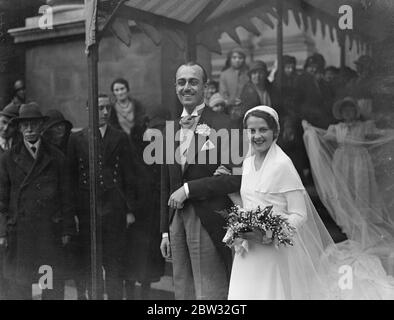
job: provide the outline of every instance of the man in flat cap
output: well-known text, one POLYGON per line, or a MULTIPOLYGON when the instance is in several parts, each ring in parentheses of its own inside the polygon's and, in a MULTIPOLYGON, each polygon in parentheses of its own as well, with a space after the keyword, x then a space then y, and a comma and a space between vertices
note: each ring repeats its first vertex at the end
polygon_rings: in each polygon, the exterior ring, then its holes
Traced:
POLYGON ((0 159, 0 246, 5 250, 4 273, 10 284, 10 293, 9 298, 21 300, 32 299, 32 284, 38 283, 42 291, 42 299, 64 299, 64 283, 62 277, 62 268, 64 263, 62 246, 66 245, 75 230, 73 207, 69 198, 70 192, 64 156, 60 151, 45 142, 40 135, 45 118, 35 102, 20 106, 19 115, 15 120, 22 137, 21 141, 6 151, 0 159), (57 236, 61 227, 63 236, 57 236))

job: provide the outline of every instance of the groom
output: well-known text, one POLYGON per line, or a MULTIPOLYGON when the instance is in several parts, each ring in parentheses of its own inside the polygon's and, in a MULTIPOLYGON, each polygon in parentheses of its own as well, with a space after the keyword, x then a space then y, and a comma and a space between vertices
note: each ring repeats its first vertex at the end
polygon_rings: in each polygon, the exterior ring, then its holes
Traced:
POLYGON ((164 257, 168 258, 172 257, 173 265, 173 274, 176 299, 227 299, 228 287, 232 259, 230 250, 222 242, 225 232, 225 219, 216 211, 231 207, 231 202, 226 195, 240 190, 241 176, 237 175, 219 176, 214 176, 214 172, 221 164, 222 140, 211 141, 211 131, 230 128, 230 122, 228 117, 214 112, 204 104, 204 90, 206 86, 207 78, 206 72, 202 66, 196 63, 190 62, 179 67, 176 73, 176 92, 179 100, 183 106, 182 116, 175 120, 175 133, 180 131, 180 139, 175 139, 175 150, 164 150, 174 153, 175 159, 180 159, 173 164, 164 164, 162 168, 161 197, 161 227, 162 237, 161 250, 164 257), (207 156, 211 161, 200 161, 207 156))

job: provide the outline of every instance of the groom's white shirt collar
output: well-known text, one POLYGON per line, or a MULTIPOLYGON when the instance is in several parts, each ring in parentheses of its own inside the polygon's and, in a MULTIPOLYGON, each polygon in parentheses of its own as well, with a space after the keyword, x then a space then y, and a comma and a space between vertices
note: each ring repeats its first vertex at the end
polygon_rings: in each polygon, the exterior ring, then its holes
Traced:
POLYGON ((182 118, 186 116, 194 116, 198 117, 199 115, 199 113, 197 113, 205 107, 205 103, 203 101, 203 103, 195 107, 192 113, 190 115, 187 111, 185 107, 183 109, 183 113, 182 111, 181 118, 182 118))

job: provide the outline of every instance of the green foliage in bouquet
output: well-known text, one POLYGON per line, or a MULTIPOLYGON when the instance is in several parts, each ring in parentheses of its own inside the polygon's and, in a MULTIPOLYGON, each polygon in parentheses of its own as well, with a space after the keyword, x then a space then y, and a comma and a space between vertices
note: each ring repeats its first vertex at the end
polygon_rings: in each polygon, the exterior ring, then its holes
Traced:
POLYGON ((292 239, 295 233, 295 228, 291 226, 286 218, 279 215, 275 215, 273 211, 273 206, 268 206, 263 209, 259 206, 254 210, 247 210, 243 209, 238 206, 234 206, 226 211, 219 212, 225 219, 227 223, 226 228, 227 232, 225 237, 223 240, 230 248, 234 243, 235 239, 240 238, 242 233, 257 231, 259 231, 265 234, 267 238, 271 238, 274 244, 278 247, 279 245, 288 246, 293 246, 293 242, 292 239))

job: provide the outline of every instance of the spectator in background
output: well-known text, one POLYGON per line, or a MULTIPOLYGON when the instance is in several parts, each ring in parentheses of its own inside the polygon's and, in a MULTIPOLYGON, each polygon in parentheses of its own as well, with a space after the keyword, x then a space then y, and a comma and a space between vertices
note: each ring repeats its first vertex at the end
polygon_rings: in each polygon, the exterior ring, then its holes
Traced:
MULTIPOLYGON (((108 299, 121 300, 123 296, 123 270, 125 257, 127 229, 144 213, 137 206, 137 194, 136 173, 138 169, 135 165, 134 153, 130 146, 129 140, 125 133, 115 129, 108 124, 109 115, 112 109, 109 97, 100 93, 98 100, 98 123, 99 129, 97 178, 98 182, 97 195, 97 224, 101 226, 102 266, 105 270, 105 287, 108 299)), ((90 208, 89 185, 91 177, 89 175, 89 154, 88 127, 83 130, 72 134, 70 137, 67 154, 71 180, 73 184, 73 195, 79 222, 79 259, 81 274, 79 288, 82 290, 89 287, 91 261, 90 256, 91 233, 90 224, 90 208)), ((99 299, 103 299, 104 282, 99 282, 99 299)))
POLYGON ((160 203, 160 188, 157 184, 160 176, 158 168, 154 165, 147 165, 143 158, 144 149, 150 142, 143 139, 144 134, 148 128, 149 119, 145 116, 145 112, 141 104, 136 100, 130 96, 129 83, 124 79, 117 79, 111 84, 111 89, 116 101, 109 118, 109 124, 115 128, 126 133, 133 153, 131 156, 137 169, 137 206, 141 211, 138 219, 135 224, 130 226, 127 231, 127 241, 126 248, 124 277, 126 281, 126 289, 127 299, 132 300, 137 298, 135 292, 136 281, 140 282, 142 286, 141 297, 146 300, 149 296, 151 283, 159 281, 164 272, 164 260, 161 256, 160 247, 161 239, 159 231, 154 232, 156 224, 160 221, 159 211, 160 203))
POLYGON ((214 93, 216 94, 212 95, 209 101, 209 106, 212 110, 216 112, 223 113, 225 110, 225 106, 226 106, 224 98, 219 94, 221 93, 214 93))
POLYGON ((355 63, 357 69, 358 77, 351 80, 346 87, 348 95, 353 97, 357 100, 360 110, 361 115, 363 119, 369 118, 373 108, 373 95, 372 90, 375 84, 372 78, 374 70, 374 61, 370 56, 366 55, 362 55, 355 63))
POLYGON ((63 115, 60 111, 53 109, 46 111, 48 112, 44 115, 48 117, 48 121, 44 124, 43 136, 47 141, 57 147, 65 154, 67 149, 68 140, 73 126, 71 122, 65 119, 63 115))
POLYGON ((23 80, 17 80, 14 84, 13 90, 14 88, 14 93, 13 97, 11 101, 7 106, 7 107, 13 105, 17 107, 19 112, 19 108, 26 100, 26 96, 25 85, 23 80))
POLYGON ((328 66, 330 67, 325 68, 324 75, 324 80, 329 84, 334 84, 337 79, 339 75, 339 68, 332 66, 328 66))
POLYGON ((208 105, 209 105, 209 101, 212 96, 219 91, 219 83, 216 81, 212 80, 208 80, 207 83, 207 85, 205 89, 205 104, 208 105))
MULTIPOLYGON (((17 129, 15 123, 11 120, 19 116, 18 108, 20 108, 14 105, 9 105, 0 112, 0 156, 1 156, 14 145, 15 141, 14 137, 17 129)), ((0 300, 7 300, 10 289, 8 280, 5 278, 3 270, 4 262, 4 256, 5 250, 0 249, 0 300)))
POLYGON ((235 48, 228 53, 226 62, 224 67, 220 76, 219 92, 225 100, 227 105, 232 105, 236 103, 236 100, 240 98, 241 93, 244 86, 249 80, 247 72, 248 68, 246 64, 246 54, 242 48, 235 48))
POLYGON ((333 66, 329 66, 324 70, 324 74, 322 78, 318 81, 320 89, 322 96, 322 103, 321 107, 322 111, 322 117, 325 121, 321 121, 325 129, 331 124, 335 122, 335 119, 332 114, 332 108, 336 98, 339 83, 338 78, 339 73, 339 69, 333 66))
POLYGON ((272 100, 273 97, 272 92, 272 87, 271 83, 267 80, 268 74, 268 70, 267 66, 264 62, 260 60, 256 60, 251 63, 250 71, 248 71, 249 81, 244 87, 240 97, 243 108, 243 114, 248 110, 256 106, 261 105, 271 106, 273 101, 272 100))
POLYGON ((341 68, 338 77, 338 86, 336 94, 336 100, 342 99, 348 95, 348 86, 350 82, 358 77, 358 75, 356 71, 347 66, 341 68))
POLYGON ((275 77, 273 82, 273 86, 277 96, 281 95, 281 111, 282 115, 279 115, 281 119, 287 116, 292 116, 296 111, 295 101, 296 97, 296 83, 297 79, 296 66, 296 59, 294 56, 284 55, 283 58, 283 69, 282 86, 280 89, 280 85, 278 82, 277 73, 275 73, 275 77))
POLYGON ((19 114, 19 107, 15 105, 11 104, 3 109, 0 113, 0 155, 12 147, 16 142, 16 135, 18 134, 17 129, 17 125, 13 119, 17 118, 19 114))
MULTIPOLYGON (((322 77, 324 65, 323 61, 320 56, 314 55, 308 57, 304 66, 304 72, 298 77, 296 85, 296 94, 295 105, 297 109, 295 114, 300 115, 311 123, 316 125, 325 126, 320 122, 324 121, 321 107, 323 103, 323 98, 319 82, 322 77)), ((302 119, 298 119, 300 123, 302 119)))

